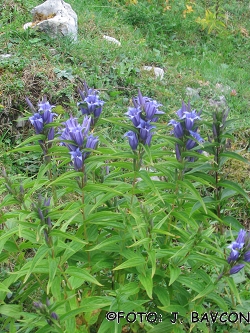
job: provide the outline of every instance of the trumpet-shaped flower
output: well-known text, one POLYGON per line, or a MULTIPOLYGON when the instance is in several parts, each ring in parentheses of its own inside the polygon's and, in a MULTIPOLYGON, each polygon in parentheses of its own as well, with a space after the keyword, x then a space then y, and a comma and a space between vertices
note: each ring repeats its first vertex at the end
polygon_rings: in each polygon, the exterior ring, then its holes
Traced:
POLYGON ((150 122, 151 121, 144 121, 143 119, 140 120, 140 124, 136 127, 140 129, 140 137, 142 141, 142 143, 149 146, 151 142, 152 136, 151 130, 156 127, 154 126, 152 126, 150 122))
POLYGON ((133 102, 134 106, 129 108, 125 115, 127 115, 132 122, 135 128, 134 131, 128 131, 124 136, 128 137, 129 142, 130 146, 134 151, 137 149, 139 142, 145 145, 150 146, 153 134, 152 129, 156 127, 151 124, 151 122, 156 122, 159 118, 154 116, 164 114, 163 110, 162 112, 157 109, 162 105, 156 101, 146 96, 142 96, 142 95, 139 89, 137 98, 133 98, 133 102))
POLYGON ((231 268, 229 273, 230 275, 238 273, 243 267, 244 269, 245 264, 238 264, 236 265, 231 268))
POLYGON ((71 155, 71 160, 74 166, 75 170, 81 170, 83 165, 83 157, 82 153, 78 147, 75 151, 71 151, 69 152, 71 155))
POLYGON ((39 106, 38 112, 35 112, 35 108, 28 98, 26 98, 26 101, 30 109, 33 113, 33 115, 29 119, 31 123, 34 127, 36 132, 36 134, 46 134, 48 139, 49 140, 53 140, 54 136, 54 128, 52 127, 45 131, 44 126, 53 122, 53 118, 58 114, 52 112, 53 105, 50 105, 50 104, 47 100, 46 96, 44 96, 42 101, 38 104, 38 108, 39 106))
POLYGON ((34 127, 35 128, 36 134, 40 134, 43 133, 44 127, 44 122, 42 117, 41 114, 37 113, 36 113, 31 117, 29 119, 31 123, 34 127))
POLYGON ((250 252, 249 248, 250 244, 250 234, 245 231, 245 230, 241 229, 238 234, 237 239, 231 243, 228 247, 231 251, 227 259, 227 262, 232 266, 230 270, 230 274, 235 274, 239 272, 245 265, 245 264, 241 262, 250 262, 250 252))
POLYGON ((77 103, 83 115, 91 115, 92 117, 91 121, 91 125, 94 126, 101 114, 104 103, 104 101, 100 100, 99 96, 97 91, 93 89, 89 89, 86 82, 84 82, 84 91, 80 90, 81 89, 78 90, 82 100, 81 102, 77 103))
POLYGON ((124 136, 128 137, 129 143, 132 150, 135 151, 137 149, 138 143, 139 143, 138 138, 136 133, 132 131, 128 131, 130 132, 127 132, 124 136))
POLYGON ((98 137, 93 136, 92 134, 88 134, 90 129, 91 117, 85 116, 81 125, 78 123, 77 119, 72 116, 64 123, 65 127, 60 134, 61 139, 66 140, 61 144, 68 147, 71 157, 71 161, 76 171, 77 170, 81 170, 83 166, 85 159, 89 156, 90 152, 84 149, 95 149, 97 145, 98 141, 98 137))
MULTIPOLYGON (((195 110, 191 110, 190 102, 186 105, 183 101, 182 106, 176 113, 180 120, 178 121, 173 119, 167 124, 173 126, 174 128, 172 132, 175 137, 183 141, 187 150, 190 150, 197 146, 197 141, 200 143, 204 142, 204 141, 198 132, 197 133, 198 128, 195 121, 202 119, 200 117, 201 112, 197 113, 195 110), (195 141, 188 137, 191 135, 196 141, 195 141)), ((176 150, 175 148, 176 158, 181 161, 181 148, 179 144, 176 144, 176 150)), ((187 160, 193 161, 196 159, 193 157, 191 158, 187 157, 187 160)), ((200 153, 203 151, 199 150, 197 151, 200 153)))
POLYGON ((124 114, 127 115, 130 119, 135 127, 136 127, 140 124, 141 116, 140 118, 141 110, 140 108, 131 108, 131 107, 127 110, 129 111, 124 114))
POLYGON ((61 139, 69 141, 74 141, 71 143, 62 143, 65 145, 72 151, 75 151, 77 147, 82 148, 84 143, 84 139, 85 139, 90 129, 91 117, 89 117, 85 116, 81 125, 78 123, 77 119, 72 116, 63 124, 67 127, 62 131, 61 135, 61 139))

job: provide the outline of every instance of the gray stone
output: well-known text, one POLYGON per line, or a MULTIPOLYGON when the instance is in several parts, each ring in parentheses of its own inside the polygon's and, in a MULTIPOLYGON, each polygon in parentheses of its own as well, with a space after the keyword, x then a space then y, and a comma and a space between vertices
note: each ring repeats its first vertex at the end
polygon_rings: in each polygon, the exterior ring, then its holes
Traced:
POLYGON ((121 46, 121 43, 116 39, 112 37, 105 35, 103 35, 103 38, 108 41, 116 44, 119 46, 121 46))
POLYGON ((77 40, 77 16, 70 5, 62 0, 47 0, 42 4, 35 7, 31 10, 33 17, 33 21, 25 24, 22 28, 26 29, 29 27, 35 27, 39 30, 43 31, 49 34, 53 37, 57 37, 59 35, 66 36, 70 36, 73 40, 77 40))
POLYGON ((201 89, 200 88, 196 89, 189 87, 187 87, 186 90, 186 95, 191 98, 196 99, 200 98, 200 95, 199 94, 201 89))
POLYGON ((164 76, 164 70, 158 67, 150 66, 145 66, 144 65, 143 70, 149 71, 153 71, 156 78, 160 78, 158 79, 162 80, 164 76))

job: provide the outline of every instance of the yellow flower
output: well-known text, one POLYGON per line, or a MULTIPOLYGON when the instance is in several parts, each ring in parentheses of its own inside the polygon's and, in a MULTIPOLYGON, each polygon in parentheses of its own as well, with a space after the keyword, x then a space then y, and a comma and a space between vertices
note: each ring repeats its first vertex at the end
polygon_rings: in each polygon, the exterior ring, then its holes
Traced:
POLYGON ((188 5, 186 5, 186 9, 183 11, 183 15, 185 18, 187 13, 188 14, 194 11, 192 6, 188 5))

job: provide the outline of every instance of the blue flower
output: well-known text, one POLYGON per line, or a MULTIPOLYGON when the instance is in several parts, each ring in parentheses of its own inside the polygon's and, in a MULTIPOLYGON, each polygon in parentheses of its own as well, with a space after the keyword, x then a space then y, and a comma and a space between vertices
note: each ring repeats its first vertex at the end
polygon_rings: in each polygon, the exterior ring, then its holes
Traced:
POLYGON ((172 119, 168 124, 170 125, 170 124, 174 126, 174 128, 173 132, 176 138, 177 138, 181 139, 184 135, 184 133, 183 128, 181 123, 176 121, 172 119))
POLYGON ((36 113, 31 117, 29 119, 31 123, 34 127, 36 132, 36 134, 40 134, 43 133, 44 127, 44 122, 42 116, 38 113, 36 113))
POLYGON ((61 139, 66 140, 61 144, 68 147, 71 157, 71 161, 76 171, 77 170, 81 170, 83 166, 85 159, 89 156, 90 152, 84 149, 95 149, 97 145, 98 141, 98 137, 93 136, 92 134, 88 134, 90 129, 91 117, 85 116, 81 125, 78 122, 76 118, 71 115, 70 119, 69 119, 64 123, 65 129, 61 131, 60 136, 61 139))
POLYGON ((83 157, 82 153, 78 147, 75 151, 71 151, 69 152, 71 155, 71 160, 74 166, 75 170, 81 170, 83 165, 83 157))
POLYGON ((33 113, 33 116, 29 118, 29 119, 31 123, 35 128, 36 134, 46 134, 49 141, 54 139, 54 128, 52 127, 48 129, 45 132, 44 126, 53 122, 53 118, 58 115, 57 114, 52 112, 52 108, 55 107, 49 103, 46 96, 44 96, 42 101, 38 104, 38 108, 39 106, 38 112, 35 112, 35 109, 33 105, 27 97, 26 101, 30 109, 33 113))
POLYGON ((124 136, 127 136, 128 138, 131 149, 135 151, 137 148, 139 141, 138 143, 138 138, 136 133, 132 131, 127 132, 124 136))
POLYGON ((83 120, 82 125, 79 124, 76 118, 75 118, 71 115, 70 119, 69 119, 64 123, 65 127, 61 134, 61 139, 69 141, 74 141, 71 143, 62 143, 65 145, 72 151, 76 150, 77 147, 82 148, 83 146, 84 140, 89 132, 91 120, 91 117, 89 117, 85 116, 83 120))
POLYGON ((244 269, 245 264, 238 264, 236 265, 231 268, 229 273, 230 275, 238 273, 243 267, 244 269))
POLYGON ((137 98, 134 98, 133 101, 135 108, 140 108, 140 110, 145 112, 145 116, 144 116, 146 121, 151 121, 156 122, 158 119, 158 117, 153 117, 156 115, 164 114, 164 112, 163 111, 159 111, 158 108, 163 105, 160 104, 156 101, 146 96, 142 96, 141 92, 142 91, 138 90, 138 94, 137 98))
POLYGON ((151 130, 156 127, 151 125, 150 121, 145 121, 142 119, 140 119, 140 124, 136 127, 140 129, 139 136, 140 134, 140 138, 142 142, 142 143, 149 146, 151 142, 152 136, 151 130))
POLYGON ((231 250, 231 252, 228 258, 228 263, 235 261, 239 258, 240 254, 240 250, 244 247, 246 234, 246 231, 242 229, 240 229, 237 239, 228 246, 231 250))
POLYGON ((125 115, 127 115, 130 119, 135 127, 137 127, 140 123, 140 119, 141 119, 140 115, 141 113, 141 109, 139 107, 135 108, 133 108, 129 107, 128 112, 125 113, 125 115))
MULTIPOLYGON (((186 150, 190 150, 197 146, 197 142, 202 143, 204 141, 198 132, 197 133, 198 128, 195 121, 202 119, 200 117, 201 112, 197 113, 194 109, 192 112, 191 108, 190 103, 186 104, 182 101, 182 107, 176 113, 180 120, 178 121, 173 119, 167 124, 173 126, 174 128, 172 132, 176 138, 182 140, 185 145, 186 150), (192 140, 189 136, 190 134, 196 141, 192 140)), ((179 144, 176 144, 175 151, 177 160, 181 160, 181 148, 179 144)), ((194 161, 196 159, 193 157, 186 157, 186 160, 190 161, 194 161)), ((202 152, 201 150, 197 150, 198 154, 202 152)))
POLYGON ((133 151, 137 149, 139 142, 145 145, 150 146, 153 134, 152 129, 156 127, 151 124, 151 122, 155 122, 159 119, 155 115, 165 114, 157 109, 162 105, 156 101, 146 96, 142 96, 142 95, 139 89, 137 98, 133 98, 134 107, 129 107, 128 111, 124 114, 129 117, 133 124, 136 130, 127 132, 124 136, 128 137, 129 143, 133 151))
POLYGON ((250 234, 245 231, 246 230, 240 229, 236 240, 231 243, 231 244, 227 247, 231 249, 231 251, 227 259, 227 262, 232 265, 233 265, 230 270, 230 274, 235 274, 241 270, 245 265, 246 264, 239 262, 241 261, 246 262, 250 262, 250 251, 248 250, 250 245, 250 234))
POLYGON ((93 116, 92 120, 91 121, 91 125, 94 126, 101 114, 104 103, 105 102, 99 99, 98 91, 97 91, 93 89, 89 89, 86 82, 84 82, 84 91, 80 90, 81 89, 78 90, 80 95, 82 99, 82 101, 76 104, 80 107, 80 109, 83 115, 89 115, 93 116))

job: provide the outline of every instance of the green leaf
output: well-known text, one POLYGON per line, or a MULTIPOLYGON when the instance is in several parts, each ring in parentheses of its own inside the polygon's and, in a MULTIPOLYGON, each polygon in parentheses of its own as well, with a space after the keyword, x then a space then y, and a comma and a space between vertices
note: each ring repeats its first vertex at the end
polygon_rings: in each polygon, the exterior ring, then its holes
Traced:
POLYGON ((206 298, 211 300, 217 304, 223 311, 227 311, 228 309, 228 307, 226 303, 223 298, 216 293, 215 292, 211 292, 206 298))
POLYGON ((98 244, 92 248, 87 251, 91 251, 98 250, 104 248, 105 248, 106 252, 107 250, 108 249, 113 251, 117 251, 118 247, 118 245, 121 241, 122 240, 120 236, 115 236, 115 235, 111 237, 98 244), (110 245, 113 245, 111 249, 110 245))
POLYGON ((3 292, 7 293, 11 293, 11 292, 1 281, 0 284, 0 291, 3 292))
POLYGON ((225 277, 225 279, 227 282, 230 288, 232 293, 236 298, 239 303, 240 304, 242 305, 241 297, 240 297, 238 289, 235 284, 234 279, 231 277, 225 277))
MULTIPOLYGON (((179 324, 173 325, 170 320, 165 320, 154 326, 148 331, 146 332, 151 333, 181 333, 178 331, 177 330, 179 327, 176 326, 179 324), (173 329, 174 326, 174 331, 173 329)), ((175 312, 179 310, 177 309, 170 312, 175 312)))
POLYGON ((93 283, 97 285, 101 286, 103 285, 99 283, 86 269, 78 267, 69 267, 66 271, 66 273, 72 276, 82 279, 83 282, 86 281, 93 283))
POLYGON ((49 249, 47 246, 48 245, 42 245, 38 250, 34 257, 33 257, 30 268, 27 274, 24 279, 24 284, 28 279, 29 277, 32 273, 33 269, 37 266, 47 253, 48 253, 49 249))
POLYGON ((170 277, 169 286, 178 278, 181 272, 181 269, 177 266, 170 265, 169 267, 170 273, 170 277))
POLYGON ((159 300, 163 306, 169 306, 170 304, 170 298, 169 293, 166 287, 164 287, 157 285, 159 286, 154 287, 154 292, 157 296, 159 300))
POLYGON ((237 153, 233 152, 227 152, 229 151, 221 153, 220 152, 219 156, 227 157, 232 159, 236 159, 237 160, 245 163, 250 164, 250 162, 245 158, 237 153))
POLYGON ((49 280, 47 286, 47 294, 49 294, 51 286, 53 282, 56 275, 59 261, 59 258, 53 258, 49 257, 48 259, 49 271, 49 280))
POLYGON ((5 244, 11 237, 13 235, 17 233, 18 233, 18 227, 15 227, 13 228, 8 231, 4 230, 4 231, 0 238, 0 253, 1 253, 3 249, 5 244))
POLYGON ((9 305, 1 305, 0 308, 0 314, 9 317, 16 318, 19 319, 22 313, 22 306, 20 305, 13 305, 7 304, 9 305))
POLYGON ((178 278, 178 282, 185 285, 187 287, 199 293, 201 293, 205 288, 205 286, 196 280, 194 276, 190 277, 188 276, 180 275, 178 278))
POLYGON ((249 203, 250 201, 250 199, 248 195, 239 185, 234 182, 227 180, 221 180, 220 182, 219 180, 218 186, 225 187, 225 188, 229 188, 235 191, 239 194, 241 194, 249 203))
POLYGON ((128 268, 135 267, 140 265, 144 265, 145 263, 145 261, 143 257, 141 256, 139 257, 135 257, 127 260, 118 266, 113 269, 114 270, 118 270, 128 268))
POLYGON ((50 181, 48 186, 54 185, 56 184, 60 184, 60 182, 64 181, 64 180, 76 177, 82 177, 82 172, 78 172, 73 170, 69 171, 64 173, 53 181, 51 183, 50 181))
POLYGON ((153 280, 154 274, 155 276, 156 266, 156 255, 155 250, 151 250, 147 252, 149 253, 148 254, 152 267, 152 272, 151 277, 153 280))
POLYGON ((150 299, 152 299, 153 284, 153 280, 151 274, 150 275, 150 270, 147 270, 145 275, 143 274, 139 274, 138 277, 141 283, 145 289, 147 294, 150 299))
POLYGON ((199 201, 205 212, 206 214, 207 212, 207 210, 205 204, 202 199, 199 192, 196 189, 191 182, 189 182, 186 178, 185 181, 179 181, 177 182, 181 184, 182 185, 184 186, 182 187, 188 188, 193 195, 197 201, 199 201))
POLYGON ((152 180, 151 179, 147 171, 146 170, 142 170, 138 172, 139 177, 143 179, 143 180, 151 190, 152 191, 152 195, 157 196, 164 204, 164 201, 159 192, 156 186, 152 180))
POLYGON ((181 305, 167 305, 169 306, 159 307, 159 309, 161 309, 163 311, 168 312, 166 313, 178 312, 180 316, 186 317, 188 311, 181 305))
POLYGON ((223 223, 224 223, 228 226, 237 231, 241 231, 239 230, 242 229, 242 225, 238 220, 231 216, 224 216, 226 217, 222 217, 222 219, 223 223))
POLYGON ((206 286, 204 290, 197 295, 197 296, 192 299, 192 302, 196 300, 197 299, 201 298, 211 293, 215 288, 214 284, 210 283, 210 284, 206 286))
POLYGON ((108 307, 111 305, 114 300, 114 298, 109 296, 94 296, 92 297, 88 297, 84 299, 84 304, 78 308, 76 309, 74 309, 60 316, 60 322, 64 322, 70 318, 74 317, 81 313, 88 311, 93 311, 101 308, 108 307))
POLYGON ((70 239, 78 243, 81 243, 83 246, 88 243, 87 242, 69 233, 64 232, 59 230, 52 230, 50 233, 51 236, 57 236, 61 238, 62 239, 70 239))

